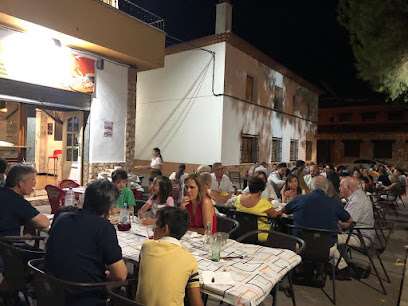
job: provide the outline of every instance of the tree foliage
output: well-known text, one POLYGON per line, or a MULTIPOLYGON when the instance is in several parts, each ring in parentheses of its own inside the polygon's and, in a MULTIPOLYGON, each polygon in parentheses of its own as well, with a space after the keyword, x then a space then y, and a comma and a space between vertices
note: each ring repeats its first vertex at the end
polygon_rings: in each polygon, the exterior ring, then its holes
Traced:
POLYGON ((350 41, 356 62, 356 66, 360 78, 368 82, 375 91, 386 93, 393 100, 400 97, 408 98, 408 0, 339 0, 338 11, 338 19, 341 25, 345 27, 349 33, 350 41))

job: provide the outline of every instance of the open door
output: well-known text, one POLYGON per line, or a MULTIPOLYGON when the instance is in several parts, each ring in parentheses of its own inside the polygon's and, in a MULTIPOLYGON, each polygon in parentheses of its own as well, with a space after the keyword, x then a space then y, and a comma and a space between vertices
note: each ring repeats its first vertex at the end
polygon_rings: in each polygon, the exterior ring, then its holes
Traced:
POLYGON ((62 167, 62 179, 69 179, 73 180, 82 185, 82 162, 83 140, 83 120, 84 116, 82 111, 72 111, 68 112, 64 112, 63 119, 63 138, 62 136, 63 144, 62 167))

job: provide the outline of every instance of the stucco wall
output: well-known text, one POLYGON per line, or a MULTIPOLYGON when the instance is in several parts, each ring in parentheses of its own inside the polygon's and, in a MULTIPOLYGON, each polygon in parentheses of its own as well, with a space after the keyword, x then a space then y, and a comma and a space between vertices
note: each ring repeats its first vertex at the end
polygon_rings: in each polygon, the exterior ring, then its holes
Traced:
POLYGON ((240 163, 241 133, 259 135, 259 148, 260 160, 271 162, 271 147, 272 137, 278 137, 283 139, 282 148, 282 161, 289 161, 291 138, 299 141, 299 149, 298 158, 305 160, 306 140, 313 143, 312 161, 316 161, 316 142, 318 95, 313 93, 277 72, 259 62, 240 50, 227 44, 226 55, 225 93, 241 99, 245 99, 246 83, 246 76, 250 75, 254 78, 256 86, 256 99, 253 103, 226 97, 224 101, 222 148, 222 162, 226 165, 236 165, 240 163), (283 103, 282 112, 277 112, 273 110, 274 85, 283 88, 283 103), (293 95, 296 95, 296 102, 293 102, 293 95))
POLYGON ((108 162, 125 162, 125 143, 126 121, 128 90, 128 68, 105 60, 103 70, 96 70, 96 94, 92 102, 90 114, 90 130, 89 163, 108 162), (104 121, 113 121, 113 138, 108 138, 103 136, 104 132, 104 121))
MULTIPOLYGON (((169 162, 199 164, 203 163, 210 164, 221 159, 223 97, 214 97, 212 91, 213 69, 212 54, 196 49, 166 56, 164 68, 138 73, 137 90, 135 160, 150 160, 152 148, 157 147, 161 149, 164 160, 169 162)), ((223 92, 224 88, 225 50, 225 43, 218 43, 204 48, 215 52, 215 92, 223 92)))

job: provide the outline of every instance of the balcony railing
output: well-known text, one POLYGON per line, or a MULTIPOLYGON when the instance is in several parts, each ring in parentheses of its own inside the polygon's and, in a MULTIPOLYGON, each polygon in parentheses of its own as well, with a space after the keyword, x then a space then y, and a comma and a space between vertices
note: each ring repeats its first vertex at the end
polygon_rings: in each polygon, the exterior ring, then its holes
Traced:
POLYGON ((137 5, 129 0, 99 0, 114 7, 129 15, 138 19, 152 26, 164 31, 164 20, 160 17, 156 15, 137 5))

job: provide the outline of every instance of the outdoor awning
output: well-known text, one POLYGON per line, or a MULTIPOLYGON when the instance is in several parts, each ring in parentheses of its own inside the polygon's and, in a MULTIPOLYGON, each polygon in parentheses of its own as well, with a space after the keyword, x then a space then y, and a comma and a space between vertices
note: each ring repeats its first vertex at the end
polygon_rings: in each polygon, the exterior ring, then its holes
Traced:
POLYGON ((1 78, 0 79, 0 99, 9 100, 39 105, 44 107, 57 108, 64 110, 86 110, 90 112, 92 96, 88 94, 53 88, 27 83, 1 78))

